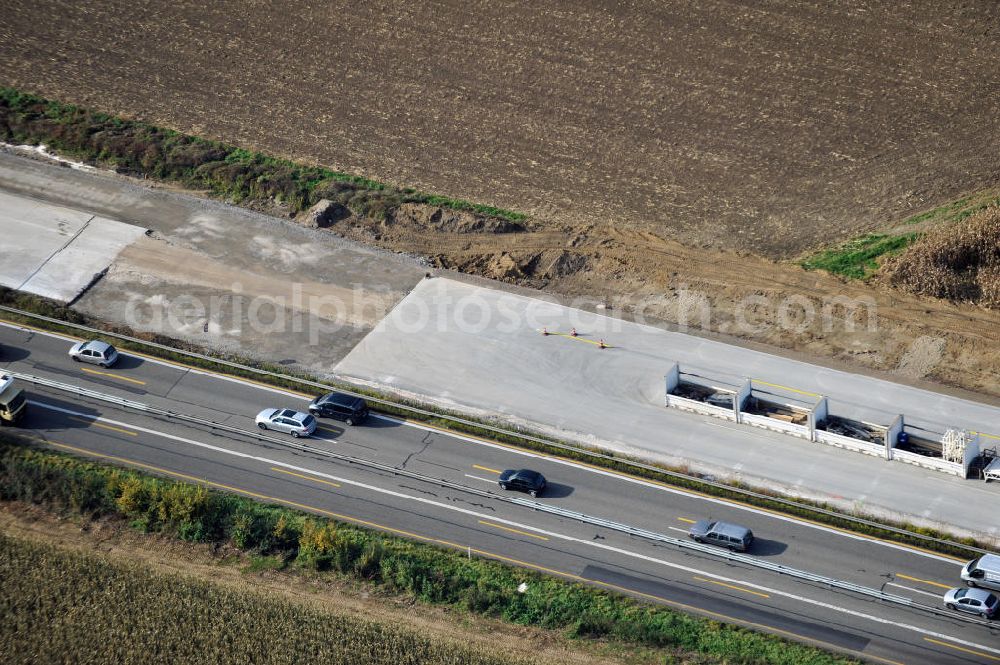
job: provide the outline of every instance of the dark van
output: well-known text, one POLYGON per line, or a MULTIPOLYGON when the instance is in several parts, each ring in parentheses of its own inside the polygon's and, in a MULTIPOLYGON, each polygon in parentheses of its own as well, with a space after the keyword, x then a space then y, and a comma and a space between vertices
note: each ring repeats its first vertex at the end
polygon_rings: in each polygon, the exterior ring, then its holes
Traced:
POLYGON ((689 536, 697 542, 711 544, 725 547, 733 551, 746 552, 753 543, 754 537, 750 529, 734 524, 718 521, 701 520, 692 525, 689 531, 689 536))
POLYGON ((344 394, 332 392, 314 399, 309 406, 309 411, 313 416, 337 419, 343 421, 348 425, 360 424, 369 416, 369 410, 366 401, 362 398, 344 394))

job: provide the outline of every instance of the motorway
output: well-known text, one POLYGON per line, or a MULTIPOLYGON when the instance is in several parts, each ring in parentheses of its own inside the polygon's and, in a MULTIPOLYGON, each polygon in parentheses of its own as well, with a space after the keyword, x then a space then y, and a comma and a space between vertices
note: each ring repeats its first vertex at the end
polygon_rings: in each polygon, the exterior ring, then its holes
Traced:
MULTIPOLYGON (((151 416, 57 390, 28 386, 31 409, 23 427, 52 448, 189 480, 431 542, 635 595, 641 598, 884 663, 1000 663, 1000 621, 993 627, 889 604, 695 552, 638 538, 506 502, 368 469, 256 439, 151 416)), ((551 482, 542 502, 669 535, 682 536, 691 521, 704 518, 726 519, 751 527, 758 538, 752 556, 909 597, 921 604, 939 606, 941 593, 959 583, 960 561, 589 467, 378 415, 364 425, 347 428, 335 421, 324 421, 311 444, 476 488, 496 491, 495 475, 504 468, 527 467, 541 471, 551 482)), ((68 358, 69 338, 0 324, 0 366, 254 431, 254 416, 262 407, 285 406, 304 410, 308 397, 130 354, 111 370, 76 364, 68 358)))

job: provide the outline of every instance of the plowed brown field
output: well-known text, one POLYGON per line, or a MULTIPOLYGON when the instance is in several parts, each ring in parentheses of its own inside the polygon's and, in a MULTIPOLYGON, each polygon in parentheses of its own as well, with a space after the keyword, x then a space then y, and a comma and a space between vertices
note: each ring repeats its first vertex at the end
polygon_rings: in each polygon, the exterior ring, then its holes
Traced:
POLYGON ((432 233, 398 218, 388 224, 353 219, 333 230, 360 240, 432 257, 437 265, 575 296, 586 295, 675 321, 692 290, 712 307, 712 330, 917 379, 924 377, 1000 396, 1000 313, 879 291, 773 261, 877 228, 974 190, 1000 185, 1000 30, 992 0, 885 2, 728 1, 724 0, 488 2, 484 0, 385 2, 200 2, 7 0, 0 15, 0 83, 194 133, 395 183, 530 213, 529 233, 495 234, 432 233), (789 298, 805 298, 819 307, 832 294, 876 301, 878 330, 792 328, 774 323, 789 298), (767 298, 754 317, 767 325, 751 331, 733 324, 747 298, 767 298))
POLYGON ((990 1, 828 2, 697 0, 494 2, 483 0, 384 2, 208 2, 8 0, 0 17, 0 79, 7 84, 170 126, 427 190, 528 212, 542 220, 573 223, 613 222, 685 242, 788 257, 833 237, 842 238, 1000 180, 1000 80, 997 3, 990 1))

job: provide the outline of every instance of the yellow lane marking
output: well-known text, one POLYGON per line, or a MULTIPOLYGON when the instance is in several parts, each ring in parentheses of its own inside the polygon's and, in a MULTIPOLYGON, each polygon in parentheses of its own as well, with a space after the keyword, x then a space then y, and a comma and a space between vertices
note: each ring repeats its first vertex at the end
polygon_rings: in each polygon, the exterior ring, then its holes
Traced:
POLYGON ((317 425, 316 429, 328 432, 335 434, 340 434, 341 432, 325 426, 321 426, 317 425))
POLYGON ((531 537, 548 542, 549 538, 544 536, 512 528, 486 521, 478 520, 479 524, 481 524, 520 535, 531 537))
POLYGON ((682 517, 677 517, 677 520, 687 523, 693 524, 697 522, 694 520, 682 517))
MULTIPOLYGON (((547 331, 547 335, 552 336, 560 336, 571 340, 589 343, 591 344, 600 346, 601 342, 579 336, 574 336, 570 334, 556 331, 547 331)), ((604 345, 605 348, 615 348, 605 342, 604 345)), ((544 334, 542 330, 539 330, 539 332, 544 334)))
POLYGON ((818 397, 820 396, 820 394, 812 392, 800 390, 779 384, 766 382, 756 379, 751 379, 753 384, 758 384, 777 388, 804 395, 818 397))
POLYGON ((95 370, 88 368, 81 368, 83 372, 107 377, 140 385, 146 385, 147 382, 111 373, 95 370))
POLYGON ((276 467, 271 467, 271 470, 307 480, 332 486, 338 488, 342 486, 337 483, 313 477, 297 473, 276 467))
POLYGON ((502 472, 499 470, 483 466, 476 464, 472 464, 473 468, 498 474, 502 472))
POLYGON ((796 633, 762 623, 754 622, 672 600, 609 583, 577 576, 567 573, 559 573, 504 557, 494 556, 498 558, 529 567, 534 567, 547 572, 552 572, 571 579, 575 579, 585 583, 595 584, 624 593, 650 599, 687 612, 715 618, 717 620, 753 628, 774 634, 786 636, 807 644, 812 644, 828 650, 855 654, 869 660, 874 660, 891 665, 903 665, 905 664, 875 655, 845 648, 835 644, 796 633))
POLYGON ((699 581, 714 584, 731 589, 740 591, 765 598, 769 598, 769 594, 762 593, 738 586, 697 576, 692 579, 699 581))
POLYGON ((945 589, 950 589, 954 587, 954 585, 943 584, 938 582, 910 576, 900 573, 896 573, 895 577, 917 582, 923 583, 945 589))
POLYGON ((105 429, 133 436, 138 436, 137 432, 116 427, 104 424, 96 421, 74 416, 69 416, 69 419, 72 420, 85 423, 91 426, 105 429))
POLYGON ((953 649, 981 657, 996 661, 1000 661, 1000 657, 995 656, 970 649, 948 643, 927 637, 923 637, 925 641, 935 644, 953 649))
MULTIPOLYGON (((660 481, 648 479, 580 461, 564 456, 535 452, 540 456, 567 462, 573 465, 624 478, 638 480, 676 492, 683 495, 701 497, 736 507, 752 509, 761 513, 787 519, 788 514, 717 496, 695 490, 685 489, 660 481)), ((312 394, 275 386, 234 374, 229 374, 165 359, 129 349, 128 354, 162 362, 183 369, 247 383, 271 390, 280 390, 306 398, 311 398, 312 394)), ((921 547, 883 538, 868 535, 801 517, 794 517, 795 521, 870 541, 883 543, 964 563, 967 559, 948 555, 921 547)), ((469 439, 516 452, 524 452, 528 449, 501 443, 497 441, 403 417, 395 416, 398 420, 453 436, 459 441, 469 439)), ((15 325, 50 334, 61 334, 19 322, 11 322, 15 325)), ((80 337, 62 334, 63 337, 80 340, 80 337)), ((0 312, 0 319, 4 318, 0 312)))
MULTIPOLYGON (((691 489, 685 489, 660 481, 632 475, 567 457, 549 453, 542 453, 488 439, 475 435, 415 420, 393 416, 405 422, 453 436, 459 441, 470 439, 515 452, 530 452, 544 459, 551 459, 567 462, 572 465, 627 479, 636 480, 666 489, 683 495, 699 497, 740 508, 745 508, 787 520, 791 515, 777 511, 691 489)), ((878 537, 868 535, 802 517, 794 516, 794 521, 815 526, 868 541, 885 543, 897 547, 925 553, 963 563, 969 559, 956 557, 913 545, 878 537)))
POLYGON ((60 443, 38 439, 43 442, 50 445, 99 458, 116 461, 133 466, 154 471, 183 479, 229 490, 261 499, 271 500, 271 497, 204 479, 150 465, 132 460, 127 459, 60 443))
POLYGON ((838 645, 761 623, 753 622, 629 588, 534 564, 517 559, 445 540, 423 535, 276 497, 269 496, 137 462, 35 437, 41 443, 53 445, 95 457, 113 460, 165 474, 221 488, 267 501, 271 501, 388 532, 406 536, 419 540, 439 544, 473 554, 511 563, 526 568, 540 571, 575 581, 602 586, 619 592, 650 599, 678 609, 723 621, 789 637, 804 643, 816 645, 831 650, 849 653, 892 665, 904 664, 871 654, 844 648, 838 645))
POLYGON ((972 432, 972 433, 982 437, 986 437, 991 439, 1000 440, 1000 436, 995 435, 983 432, 972 432))

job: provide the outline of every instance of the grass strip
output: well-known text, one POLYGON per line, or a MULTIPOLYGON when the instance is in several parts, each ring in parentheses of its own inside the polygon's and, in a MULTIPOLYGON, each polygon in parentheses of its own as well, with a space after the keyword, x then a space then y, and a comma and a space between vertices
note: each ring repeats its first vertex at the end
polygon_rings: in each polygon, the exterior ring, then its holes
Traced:
POLYGON ((312 166, 181 133, 136 120, 125 119, 73 105, 47 99, 11 88, 0 87, 0 140, 9 143, 45 146, 60 153, 91 163, 109 166, 121 172, 177 183, 189 188, 208 190, 214 195, 238 204, 276 202, 288 206, 293 213, 300 213, 324 198, 339 203, 358 215, 383 220, 404 203, 418 203, 466 211, 516 222, 527 218, 524 214, 496 207, 389 185, 370 179, 318 166, 312 166))
MULTIPOLYGON (((880 269, 882 259, 899 254, 924 236, 923 230, 898 234, 869 234, 854 239, 833 248, 820 251, 799 262, 807 270, 822 270, 851 279, 867 279, 880 269)), ((960 198, 924 212, 912 216, 903 221, 904 226, 936 226, 957 224, 974 214, 1000 202, 998 190, 994 187, 960 198)))
MULTIPOLYGON (((581 639, 601 638, 630 647, 666 649, 679 655, 708 657, 710 662, 826 665, 859 661, 769 635, 636 601, 629 597, 487 559, 467 557, 464 552, 400 538, 278 505, 265 505, 244 497, 122 468, 95 463, 32 446, 22 438, 6 433, 0 435, 0 496, 2 500, 28 502, 83 519, 120 518, 143 530, 192 541, 231 545, 245 552, 278 557, 289 570, 321 571, 367 583, 385 592, 403 594, 419 601, 499 618, 511 623, 561 631, 581 639)), ((133 595, 124 604, 138 607, 141 613, 142 597, 133 595)))
POLYGON ((818 269, 852 279, 867 279, 879 269, 879 259, 898 253, 922 236, 918 233, 909 233, 904 235, 892 236, 881 234, 870 234, 850 241, 834 249, 824 250, 807 258, 801 262, 802 267, 808 270, 818 269))
MULTIPOLYGON (((856 516, 874 523, 864 524, 851 519, 852 515, 841 515, 836 506, 802 499, 791 502, 774 492, 735 481, 706 483, 686 468, 654 464, 607 451, 556 440, 522 428, 515 428, 504 422, 479 419, 407 400, 382 392, 304 375, 291 374, 287 368, 231 354, 223 355, 161 335, 137 333, 126 326, 112 325, 87 317, 64 305, 41 297, 0 287, 0 304, 45 316, 133 337, 137 337, 185 351, 214 356, 224 360, 279 374, 280 378, 235 368, 208 360, 108 337, 102 339, 121 349, 135 351, 181 364, 289 390, 310 393, 316 390, 300 380, 324 383, 378 399, 388 400, 439 414, 427 416, 402 408, 380 405, 379 412, 421 422, 454 432, 469 435, 611 470, 628 475, 824 524, 848 531, 914 546, 961 558, 974 556, 978 553, 965 547, 993 549, 995 545, 967 537, 958 538, 946 532, 902 522, 877 522, 865 516, 856 516), (481 421, 482 427, 451 420, 452 415, 471 422, 481 421), (499 434, 487 426, 502 427, 510 433, 499 434)), ((79 337, 79 331, 40 320, 1 312, 0 319, 79 337)))

